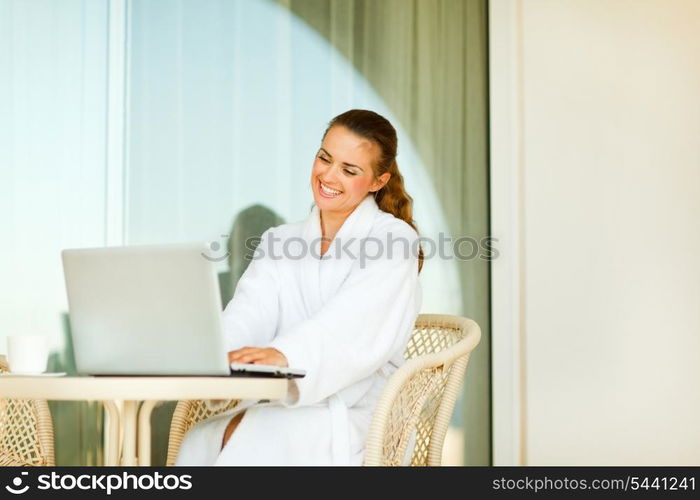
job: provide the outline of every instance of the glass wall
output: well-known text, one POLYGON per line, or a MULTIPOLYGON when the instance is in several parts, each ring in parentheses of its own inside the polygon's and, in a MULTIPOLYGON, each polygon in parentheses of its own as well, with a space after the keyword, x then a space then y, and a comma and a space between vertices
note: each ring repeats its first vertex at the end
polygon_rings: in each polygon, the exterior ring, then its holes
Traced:
MULTIPOLYGON (((58 371, 74 372, 67 314, 67 304, 60 252, 65 248, 102 246, 106 243, 105 194, 106 125, 107 1, 0 0, 0 352, 5 353, 5 338, 11 334, 40 333, 50 337, 53 349, 49 369, 58 371)), ((72 403, 50 403, 56 431, 56 458, 58 464, 100 463, 102 412, 98 404, 72 403)))
MULTIPOLYGON (((399 134, 399 165, 415 203, 415 216, 421 235, 439 242, 440 236, 481 238, 487 231, 486 4, 481 0, 326 0, 144 0, 123 2, 123 26, 110 22, 108 2, 23 2, 1 0, 0 31, 0 90, 13 97, 9 116, 0 108, 0 185, 3 232, 3 299, 0 326, 4 332, 34 328, 55 332, 57 353, 65 352, 59 313, 66 310, 59 251, 65 247, 106 245, 107 195, 117 193, 122 199, 123 244, 209 241, 222 257, 219 264, 223 299, 227 302, 244 267, 240 238, 261 233, 267 226, 304 219, 313 201, 308 185, 311 166, 328 120, 351 107, 373 109, 391 120, 399 134), (107 151, 105 126, 119 111, 124 121, 120 186, 111 185, 106 170, 113 151, 107 151), (125 57, 121 75, 108 77, 108 40, 123 40, 125 57), (124 85, 124 109, 106 111, 106 88, 116 83, 124 85), (13 27, 26 26, 36 29, 39 43, 13 27), (64 36, 74 44, 57 44, 64 36)), ((453 434, 460 443, 465 427, 465 463, 486 464, 490 461, 488 301, 488 263, 479 257, 464 261, 428 257, 421 278, 424 294, 423 312, 462 314, 477 319, 485 336, 471 359, 463 399, 455 414, 453 434)), ((155 409, 154 463, 163 463, 171 403, 155 409)))

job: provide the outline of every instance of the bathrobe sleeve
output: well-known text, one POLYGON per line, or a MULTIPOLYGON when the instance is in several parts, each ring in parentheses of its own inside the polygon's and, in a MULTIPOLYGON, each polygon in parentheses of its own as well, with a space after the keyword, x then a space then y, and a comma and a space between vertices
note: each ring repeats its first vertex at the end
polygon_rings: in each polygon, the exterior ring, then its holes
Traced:
MULTIPOLYGON (((383 366, 399 352, 403 352, 418 312, 417 294, 418 278, 418 261, 412 250, 405 256, 403 251, 398 251, 390 259, 386 253, 381 259, 365 261, 363 268, 358 260, 354 262, 351 272, 337 293, 314 316, 278 333, 269 345, 281 351, 287 358, 290 367, 306 369, 307 375, 303 378, 291 380, 288 397, 281 402, 287 406, 302 406, 316 403, 369 376, 383 366)), ((417 235, 407 224, 401 234, 412 243, 417 239, 417 235)))
POLYGON ((233 297, 222 312, 222 319, 225 342, 227 352, 247 346, 261 346, 266 344, 274 337, 277 327, 279 312, 279 285, 274 260, 270 258, 268 242, 270 230, 266 230, 262 236, 253 258, 238 282, 233 297))

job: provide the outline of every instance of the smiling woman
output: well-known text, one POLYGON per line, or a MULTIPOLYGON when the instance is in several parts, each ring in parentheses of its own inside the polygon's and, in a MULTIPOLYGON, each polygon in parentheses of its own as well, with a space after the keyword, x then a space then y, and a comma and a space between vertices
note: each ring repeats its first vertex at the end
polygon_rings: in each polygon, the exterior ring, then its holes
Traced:
POLYGON ((375 192, 385 185, 391 174, 385 173, 379 177, 375 176, 375 170, 371 164, 379 154, 375 145, 369 140, 357 135, 342 125, 336 125, 328 130, 313 166, 312 175, 312 186, 317 204, 325 210, 342 213, 357 205, 368 192, 375 192), (325 199, 333 199, 335 202, 326 202, 325 199), (355 163, 350 163, 348 159, 355 163))
POLYGON ((404 363, 403 354, 420 307, 419 256, 410 252, 383 252, 366 263, 362 258, 361 240, 386 240, 387 235, 415 244, 418 237, 413 225, 411 198, 406 194, 396 163, 396 132, 387 119, 369 110, 351 110, 333 119, 324 134, 322 144, 312 166, 311 184, 315 205, 307 221, 281 225, 266 231, 260 243, 262 249, 276 248, 275 255, 259 253, 239 281, 234 296, 223 313, 230 360, 236 362, 290 366, 307 370, 306 378, 291 380, 287 399, 270 402, 244 401, 231 410, 197 424, 183 439, 177 465, 361 465, 369 423, 378 398, 391 375, 404 363), (281 250, 288 241, 302 239, 311 251, 301 258, 290 258, 281 250), (325 254, 333 240, 352 251, 338 255, 325 254))
POLYGON ((311 178, 311 186, 315 202, 321 211, 322 236, 321 255, 325 254, 342 223, 368 193, 374 194, 386 184, 390 177, 389 172, 377 177, 373 164, 380 155, 376 144, 356 134, 343 125, 331 125, 324 135, 323 143, 314 161, 311 178))
MULTIPOLYGON (((396 161, 398 141, 395 129, 386 119, 374 112, 365 110, 350 110, 334 118, 324 133, 323 141, 312 170, 311 185, 316 204, 322 211, 322 221, 325 250, 322 244, 322 254, 328 248, 339 227, 338 220, 342 224, 348 214, 348 207, 355 207, 369 192, 373 195, 380 209, 404 221, 417 231, 413 216, 413 200, 405 190, 404 182, 396 161)), ((423 264, 423 251, 419 245, 419 272, 423 264)))

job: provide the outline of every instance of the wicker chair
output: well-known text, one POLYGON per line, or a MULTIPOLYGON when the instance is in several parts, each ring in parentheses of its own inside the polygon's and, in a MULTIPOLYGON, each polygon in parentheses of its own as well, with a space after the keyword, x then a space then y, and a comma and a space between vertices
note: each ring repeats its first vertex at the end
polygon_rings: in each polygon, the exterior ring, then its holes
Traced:
POLYGON ((393 374, 384 390, 375 410, 366 443, 364 464, 370 466, 410 465, 415 466, 436 466, 441 464, 442 450, 449 422, 461 388, 470 353, 479 343, 481 334, 479 326, 471 319, 455 316, 426 314, 419 317, 405 353, 406 363, 393 374), (416 439, 409 460, 405 459, 410 442, 416 439))
POLYGON ((185 401, 179 401, 174 411, 171 423, 168 444, 168 449, 166 463, 167 466, 173 466, 176 461, 180 446, 186 432, 198 422, 207 418, 217 415, 234 407, 238 404, 239 400, 231 400, 223 403, 213 408, 202 400, 189 400, 185 401))
MULTIPOLYGON (((418 317, 413 334, 405 352, 406 363, 392 375, 379 401, 371 423, 365 451, 364 465, 393 465, 432 466, 441 464, 442 450, 447 429, 462 383, 470 353, 479 343, 481 333, 478 325, 471 319, 456 316, 424 314, 418 317), (405 459, 411 441, 415 441, 409 460, 405 459)), ((184 434, 197 422, 233 408, 239 401, 233 400, 213 408, 200 400, 179 402, 173 415, 168 446, 167 465, 174 465, 184 434)))
MULTIPOLYGON (((0 466, 55 466, 54 449, 54 438, 52 421, 48 403, 44 400, 12 399, 0 399, 0 466)), ((4 356, 0 356, 0 372, 8 372, 9 369, 4 356)))

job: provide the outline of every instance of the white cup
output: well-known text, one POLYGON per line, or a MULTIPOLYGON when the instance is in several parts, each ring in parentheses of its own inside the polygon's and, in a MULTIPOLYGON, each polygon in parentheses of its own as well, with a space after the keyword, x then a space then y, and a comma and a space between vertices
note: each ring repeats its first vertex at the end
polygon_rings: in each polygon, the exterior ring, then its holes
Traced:
POLYGON ((42 335, 13 335, 7 337, 7 360, 11 373, 26 374, 38 374, 46 371, 49 353, 47 337, 42 335))

